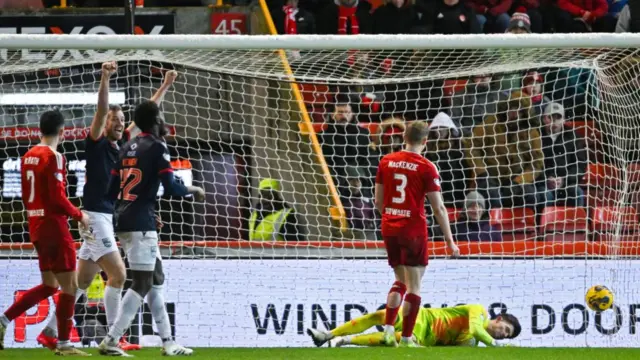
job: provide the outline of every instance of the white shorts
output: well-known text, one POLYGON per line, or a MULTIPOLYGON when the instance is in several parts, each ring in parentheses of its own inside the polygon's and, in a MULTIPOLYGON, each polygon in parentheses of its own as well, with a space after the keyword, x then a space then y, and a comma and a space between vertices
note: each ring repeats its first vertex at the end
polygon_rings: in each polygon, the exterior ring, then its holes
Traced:
POLYGON ((90 231, 81 230, 80 233, 83 239, 83 243, 78 253, 78 257, 83 260, 91 260, 95 262, 107 254, 118 251, 117 245, 115 239, 112 219, 112 215, 103 213, 84 211, 89 216, 90 224, 90 231))
POLYGON ((158 234, 154 231, 149 231, 145 232, 123 232, 117 234, 128 261, 131 270, 142 271, 153 271, 155 267, 156 259, 161 259, 161 256, 158 245, 158 234))

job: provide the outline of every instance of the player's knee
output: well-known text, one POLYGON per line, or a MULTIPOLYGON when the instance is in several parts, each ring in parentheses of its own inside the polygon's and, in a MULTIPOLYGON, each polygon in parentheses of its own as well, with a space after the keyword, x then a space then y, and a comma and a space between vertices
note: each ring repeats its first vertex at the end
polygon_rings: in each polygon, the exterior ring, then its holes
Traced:
POLYGON ((142 297, 145 297, 152 287, 153 279, 153 272, 147 271, 132 271, 132 280, 131 289, 137 293, 142 297))
POLYGON ((63 293, 75 296, 76 292, 77 292, 78 286, 77 278, 75 277, 74 277, 63 283, 60 283, 60 288, 63 293))
POLYGON ((126 278, 126 270, 123 268, 118 268, 113 270, 112 270, 110 274, 107 274, 107 282, 108 286, 115 288, 123 288, 126 278))
POLYGON ((54 274, 50 272, 47 272, 42 274, 42 284, 43 284, 48 287, 58 289, 60 285, 57 279, 54 274))
POLYGON ((158 259, 157 261, 156 259, 156 264, 153 275, 153 285, 155 286, 159 286, 163 285, 165 280, 165 276, 163 271, 162 262, 158 259))
POLYGON ((94 278, 90 279, 79 278, 78 281, 77 286, 79 289, 86 290, 91 284, 93 279, 94 278))
POLYGON ((421 288, 419 284, 417 284, 413 286, 407 286, 407 294, 411 294, 420 295, 421 288))

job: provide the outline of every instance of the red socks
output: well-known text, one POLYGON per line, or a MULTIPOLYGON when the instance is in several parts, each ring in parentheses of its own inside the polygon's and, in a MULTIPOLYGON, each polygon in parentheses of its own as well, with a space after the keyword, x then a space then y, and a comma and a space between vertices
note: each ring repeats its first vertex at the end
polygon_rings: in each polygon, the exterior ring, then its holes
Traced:
POLYGON ((59 341, 68 341, 70 337, 70 333, 72 328, 72 318, 74 314, 75 296, 64 293, 61 293, 59 296, 57 305, 56 310, 57 324, 58 330, 58 337, 59 341))
POLYGON ((421 302, 421 297, 412 293, 406 294, 405 303, 405 307, 408 305, 409 309, 408 315, 405 311, 405 315, 403 319, 402 336, 406 338, 412 337, 412 334, 420 308, 421 302))
POLYGON ((36 305, 41 301, 56 293, 57 289, 41 284, 27 291, 8 308, 4 314, 10 322, 12 321, 32 307, 36 305))
POLYGON ((399 281, 395 281, 388 294, 398 293, 400 297, 400 301, 397 307, 391 308, 389 305, 388 300, 387 303, 385 315, 385 325, 394 325, 403 299, 406 292, 406 285, 399 281))

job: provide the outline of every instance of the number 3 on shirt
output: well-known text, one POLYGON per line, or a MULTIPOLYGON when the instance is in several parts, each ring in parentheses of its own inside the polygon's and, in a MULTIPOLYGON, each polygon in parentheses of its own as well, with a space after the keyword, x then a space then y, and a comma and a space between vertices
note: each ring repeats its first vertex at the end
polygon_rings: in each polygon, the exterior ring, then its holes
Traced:
POLYGON ((119 198, 126 201, 136 201, 137 195, 131 193, 132 189, 141 181, 142 177, 142 171, 137 168, 126 168, 120 170, 120 174, 121 180, 120 187, 122 190, 119 198))
POLYGON ((407 176, 403 174, 394 174, 394 180, 399 180, 400 184, 396 187, 396 191, 399 195, 398 197, 394 197, 392 198, 392 202, 396 204, 400 204, 404 203, 406 195, 405 193, 405 189, 407 184, 407 176))

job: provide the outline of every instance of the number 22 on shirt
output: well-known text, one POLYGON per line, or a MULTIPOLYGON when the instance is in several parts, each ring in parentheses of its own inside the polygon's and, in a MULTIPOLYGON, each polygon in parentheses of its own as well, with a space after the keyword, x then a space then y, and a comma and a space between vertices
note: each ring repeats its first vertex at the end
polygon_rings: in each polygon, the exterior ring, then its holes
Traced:
POLYGON ((142 179, 142 171, 137 168, 125 168, 120 170, 120 176, 121 182, 120 184, 121 192, 118 198, 125 201, 135 201, 138 195, 132 194, 132 191, 136 185, 138 185, 142 179))

